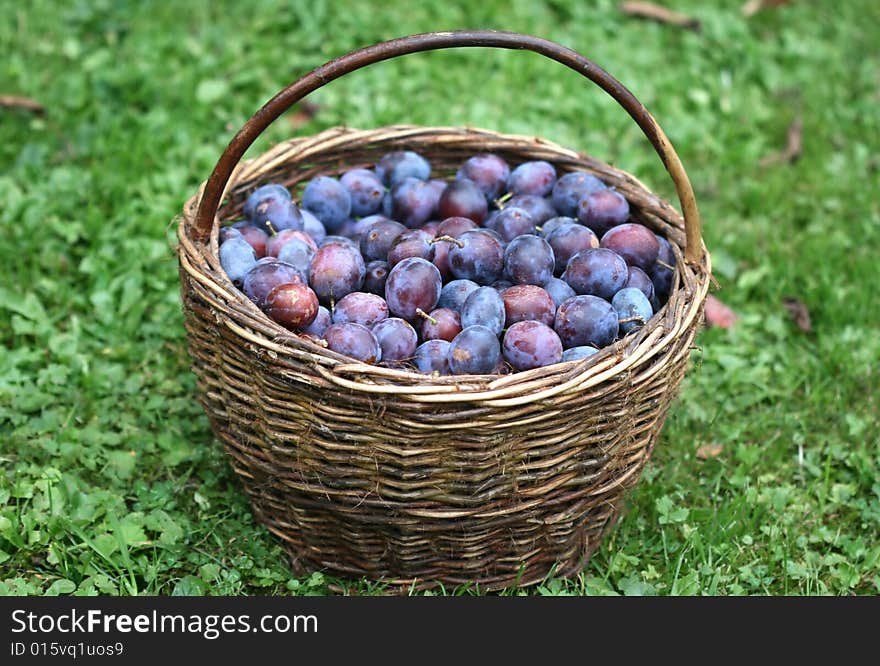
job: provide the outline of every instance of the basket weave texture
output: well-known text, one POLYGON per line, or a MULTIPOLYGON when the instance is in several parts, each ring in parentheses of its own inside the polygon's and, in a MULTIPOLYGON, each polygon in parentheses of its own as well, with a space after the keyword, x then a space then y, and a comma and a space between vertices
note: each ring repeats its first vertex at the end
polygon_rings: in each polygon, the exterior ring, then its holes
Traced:
POLYGON ((282 182, 296 194, 316 174, 338 175, 351 168, 373 166, 384 153, 407 148, 427 156, 437 176, 450 176, 472 154, 493 151, 513 165, 530 160, 548 160, 562 173, 579 169, 593 173, 627 197, 634 218, 669 240, 679 261, 669 302, 642 328, 587 359, 501 376, 434 377, 353 362, 275 324, 233 286, 218 262, 218 224, 204 243, 192 234, 201 192, 187 202, 178 230, 183 309, 199 399, 248 494, 258 520, 284 541, 296 568, 383 581, 402 590, 473 583, 485 591, 537 583, 551 573, 564 576, 579 572, 617 518, 626 492, 638 482, 687 369, 693 340, 700 326, 709 280, 708 254, 700 267, 683 261, 684 229, 681 215, 632 176, 599 161, 541 139, 463 128, 395 126, 369 130, 335 128, 314 136, 289 140, 235 167, 218 221, 238 219, 245 196, 261 183, 282 182))

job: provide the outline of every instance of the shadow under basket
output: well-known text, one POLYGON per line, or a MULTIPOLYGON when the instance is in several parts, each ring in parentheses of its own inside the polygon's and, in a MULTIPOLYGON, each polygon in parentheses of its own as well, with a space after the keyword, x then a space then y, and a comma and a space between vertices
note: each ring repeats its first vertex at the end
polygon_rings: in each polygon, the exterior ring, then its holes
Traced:
MULTIPOLYGON (((569 576, 579 572, 615 522, 628 489, 637 484, 688 366, 693 340, 701 324, 711 267, 702 242, 689 184, 671 169, 686 218, 627 173, 542 139, 463 128, 397 126, 366 130, 339 128, 281 143, 255 159, 240 161, 245 149, 284 109, 327 80, 390 55, 457 46, 558 49, 567 57, 584 58, 545 40, 507 33, 471 32, 424 35, 387 42, 333 61, 299 80, 262 109, 230 145, 211 178, 186 205, 178 229, 183 311, 200 401, 250 499, 258 520, 284 541, 297 572, 319 570, 335 576, 384 582, 398 591, 469 584, 486 591, 538 583, 550 574, 569 576), (354 362, 275 324, 231 283, 218 260, 218 226, 239 216, 245 198, 257 185, 280 181, 296 195, 315 174, 338 175, 354 167, 372 167, 384 153, 404 149, 419 152, 432 163, 432 177, 452 177, 463 161, 476 153, 495 152, 513 166, 529 160, 546 160, 563 172, 590 171, 627 197, 634 219, 668 239, 678 260, 669 301, 645 325, 590 358, 507 375, 435 377, 354 362), (392 49, 365 58, 376 48, 392 49)), ((650 137, 666 163, 674 153, 662 133, 650 137)))

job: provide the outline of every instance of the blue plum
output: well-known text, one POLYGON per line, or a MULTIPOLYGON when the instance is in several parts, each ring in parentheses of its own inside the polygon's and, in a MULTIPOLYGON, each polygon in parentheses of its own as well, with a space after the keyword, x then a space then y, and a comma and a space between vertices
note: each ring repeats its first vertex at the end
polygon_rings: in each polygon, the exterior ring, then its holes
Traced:
POLYGON ((380 208, 385 192, 384 184, 374 171, 362 168, 356 168, 348 171, 340 177, 340 183, 349 193, 351 201, 351 214, 360 217, 372 215, 380 208))
POLYGON ((622 289, 615 294, 612 300, 612 306, 618 314, 620 331, 622 334, 626 334, 643 326, 653 315, 653 310, 649 300, 641 290, 633 287, 622 289))
POLYGON ((391 187, 409 177, 413 177, 425 181, 430 177, 431 165, 424 157, 413 151, 400 150, 387 153, 381 157, 375 168, 375 172, 385 186, 391 187))
POLYGON ((450 374, 448 354, 450 342, 440 339, 434 339, 425 342, 418 346, 413 356, 413 363, 418 373, 431 374, 446 375, 450 374))
POLYGON ((554 328, 566 349, 587 344, 601 349, 615 340, 619 331, 618 315, 609 302, 597 296, 589 295, 579 295, 565 301, 557 310, 554 324, 554 328))
POLYGON ((551 197, 553 205, 561 216, 573 217, 577 216, 579 200, 594 192, 606 189, 605 183, 595 176, 586 172, 576 171, 565 174, 558 178, 553 188, 551 197))
POLYGON ((432 263, 420 257, 411 257, 401 261, 390 270, 385 287, 385 299, 392 314, 411 322, 416 320, 419 310, 427 313, 434 309, 439 299, 442 283, 439 271, 432 263))
POLYGON ((504 190, 510 173, 510 168, 506 161, 499 156, 491 153, 481 153, 468 158, 459 169, 456 175, 456 179, 466 179, 471 181, 482 191, 489 203, 499 197, 504 190))
POLYGON ((497 290, 490 286, 483 286, 473 291, 466 299, 461 310, 461 325, 464 329, 475 325, 482 325, 493 331, 496 336, 502 332, 506 319, 505 305, 502 297, 497 290))
POLYGON ((511 172, 507 182, 507 190, 515 195, 526 194, 542 197, 550 195, 558 177, 555 168, 548 162, 539 160, 526 162, 518 166, 511 172))
POLYGON ((566 268, 562 275, 562 279, 570 285, 578 295, 595 295, 609 301, 617 291, 624 287, 629 276, 628 267, 624 259, 611 250, 604 248, 592 248, 577 253, 570 259, 566 268))
POLYGON ((530 320, 515 323, 507 329, 503 337, 502 351, 504 359, 517 371, 523 371, 558 363, 562 360, 563 352, 563 346, 560 337, 552 328, 541 322, 530 320))
POLYGON ((610 189, 606 189, 591 193, 583 198, 578 202, 577 217, 581 223, 591 228, 600 238, 610 229, 627 221, 630 211, 628 202, 618 191, 610 189))
POLYGON ((504 267, 505 275, 515 284, 543 285, 553 277, 555 262, 554 250, 548 241, 536 235, 526 234, 515 237, 511 240, 505 249, 504 258, 504 267))
POLYGON ((351 197, 348 191, 337 179, 327 176, 317 176, 308 182, 303 192, 302 199, 302 206, 314 214, 323 224, 329 232, 334 233, 340 230, 351 214, 351 197))
POLYGON ((334 323, 327 328, 324 333, 324 339, 331 350, 359 361, 370 364, 377 364, 381 359, 381 348, 378 341, 370 329, 361 324, 350 322, 344 323, 334 323))
POLYGON ((501 359, 501 349, 497 334, 485 326, 481 325, 472 325, 462 330, 449 345, 447 355, 450 372, 455 375, 470 374, 487 374, 494 373, 501 359))
POLYGON ((504 266, 504 249, 501 241, 488 230, 482 229, 463 232, 457 239, 459 243, 450 248, 448 254, 448 266, 453 278, 471 280, 482 285, 488 285, 501 278, 504 266))
POLYGON ((400 318, 391 317, 380 320, 372 326, 371 330, 379 343, 381 350, 382 365, 393 367, 401 367, 404 361, 412 358, 416 351, 418 344, 418 336, 412 325, 400 318))

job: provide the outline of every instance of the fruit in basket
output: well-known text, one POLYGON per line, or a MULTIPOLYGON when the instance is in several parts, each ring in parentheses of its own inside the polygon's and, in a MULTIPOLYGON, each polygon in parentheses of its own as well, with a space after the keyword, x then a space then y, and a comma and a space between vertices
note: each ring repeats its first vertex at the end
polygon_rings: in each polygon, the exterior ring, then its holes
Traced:
POLYGON ((553 329, 541 322, 532 320, 518 322, 509 327, 503 337, 503 357, 515 370, 522 371, 559 363, 562 359, 563 347, 560 337, 553 329))
POLYGON ((483 286, 473 291, 466 299, 461 310, 461 324, 463 329, 478 324, 488 328, 496 335, 500 335, 504 328, 506 317, 504 302, 499 291, 490 286, 483 286))
POLYGON ((304 273, 308 272, 310 263, 315 251, 304 241, 294 238, 285 243, 278 252, 277 257, 279 260, 294 266, 304 273))
POLYGON ((440 339, 434 339, 425 342, 418 346, 413 356, 413 364, 417 372, 425 374, 433 374, 446 375, 450 374, 449 355, 450 342, 440 339))
POLYGON ((460 312, 463 305, 470 293, 480 287, 477 283, 467 279, 454 279, 443 285, 438 303, 438 307, 451 309, 460 312))
POLYGON ((656 235, 659 245, 658 257, 649 272, 650 276, 655 289, 655 298, 659 301, 665 302, 668 298, 672 283, 676 261, 675 255, 673 254, 671 246, 665 238, 656 235))
POLYGON ((541 322, 549 326, 553 325, 555 314, 557 307, 553 299, 547 291, 541 287, 531 284, 524 284, 520 285, 514 285, 504 290, 501 295, 505 311, 505 326, 509 327, 518 322, 531 320, 541 322))
POLYGON ((653 283, 650 277, 641 269, 635 266, 629 266, 628 271, 628 278, 624 288, 632 287, 639 289, 648 298, 649 302, 653 302, 655 292, 653 283))
POLYGON ((247 221, 243 221, 233 225, 233 228, 241 234, 245 241, 249 243, 254 250, 258 259, 267 255, 267 244, 269 237, 268 233, 247 221))
POLYGON ((589 227, 601 238, 609 229, 626 222, 630 215, 629 205, 625 198, 617 191, 610 189, 604 189, 590 193, 579 201, 577 205, 577 216, 580 222, 589 227))
POLYGON ((359 239, 360 250, 366 261, 375 260, 386 261, 390 247, 396 238, 407 229, 403 224, 382 216, 372 216, 373 221, 366 229, 359 239))
POLYGON ((501 359, 501 347, 496 333, 485 326, 477 324, 465 328, 450 342, 447 354, 449 369, 452 374, 492 374, 501 359))
POLYGON ((412 325, 402 319, 395 317, 389 317, 379 321, 372 326, 371 330, 379 343, 381 350, 382 364, 393 367, 399 367, 414 356, 418 343, 418 335, 412 325))
POLYGON ((352 168, 338 179, 320 174, 304 184, 301 209, 283 185, 271 184, 255 189, 243 206, 246 219, 220 230, 220 261, 234 283, 275 321, 353 359, 430 374, 497 374, 585 358, 643 325, 668 299, 675 260, 669 241, 631 219, 628 201, 592 174, 578 171, 557 175, 554 165, 537 160, 512 166, 491 152, 475 155, 461 162, 454 180, 430 179, 431 164, 413 151, 395 151, 382 157, 374 169, 352 168))
POLYGON ((653 315, 653 310, 649 300, 641 290, 633 287, 628 287, 622 289, 615 294, 612 300, 612 306, 618 314, 618 319, 621 333, 625 334, 637 329, 644 325, 653 315))
POLYGON ((625 260, 612 250, 605 248, 591 248, 577 253, 570 260, 561 278, 570 285, 577 294, 582 295, 588 294, 598 296, 609 301, 617 291, 624 287, 628 278, 628 267, 625 260))
POLYGON ((323 304, 328 304, 337 301, 349 293, 360 290, 367 270, 361 254, 354 244, 340 241, 326 243, 319 248, 312 258, 309 268, 309 283, 323 304))
POLYGON ((607 189, 606 185, 600 179, 593 175, 585 172, 575 171, 566 174, 559 178, 553 187, 551 196, 552 202, 559 215, 571 217, 577 216, 579 203, 583 198, 594 192, 607 189))
POLYGON ((318 244, 320 248, 332 244, 341 244, 350 247, 359 253, 359 238, 357 241, 348 237, 336 234, 332 234, 330 235, 326 235, 322 241, 318 244))
POLYGON ((452 182, 444 189, 439 198, 437 206, 437 211, 441 219, 452 217, 464 217, 470 219, 478 224, 482 223, 488 212, 488 204, 484 194, 471 180, 457 179, 452 182))
POLYGON ((407 177, 393 185, 386 197, 383 206, 383 212, 386 216, 399 222, 411 229, 419 228, 433 216, 438 207, 439 196, 437 190, 424 181, 414 177, 407 177))
POLYGON ((515 195, 526 194, 544 197, 550 194, 556 182, 557 174, 555 167, 546 161, 539 160, 526 162, 518 166, 511 172, 507 182, 507 190, 515 195))
POLYGON ((296 330, 307 326, 313 322, 317 314, 319 305, 316 295, 305 283, 284 283, 276 286, 269 291, 265 298, 263 309, 269 317, 286 328, 296 330))
POLYGON ((570 347, 563 352, 562 357, 563 362, 579 360, 589 357, 599 352, 597 348, 590 345, 582 345, 580 346, 570 347))
POLYGON ((568 223, 575 224, 579 222, 575 218, 563 216, 556 216, 544 221, 539 230, 539 235, 546 239, 560 226, 568 223))
POLYGON ((309 235, 314 240, 316 244, 320 245, 327 235, 326 229, 319 219, 309 211, 304 209, 300 209, 303 220, 303 231, 309 235))
POLYGON ((368 263, 365 268, 365 275, 362 287, 363 291, 379 295, 384 297, 385 291, 385 286, 389 269, 388 265, 386 261, 375 260, 368 263))
POLYGON ((242 212, 245 217, 252 221, 256 221, 255 213, 258 206, 275 201, 284 202, 290 202, 292 199, 291 194, 285 186, 277 183, 271 183, 259 187, 250 194, 243 205, 242 212))
POLYGON ((416 320, 419 310, 426 313, 434 309, 439 299, 442 283, 439 271, 431 262, 419 257, 411 257, 403 260, 390 270, 385 287, 385 299, 392 314, 411 322, 416 320))
POLYGON ((329 233, 338 231, 349 218, 351 213, 351 197, 348 191, 337 179, 327 176, 317 176, 307 183, 302 195, 302 206, 314 214, 324 225, 329 233))
POLYGON ((363 292, 355 291, 344 296, 336 303, 332 311, 332 317, 333 323, 355 322, 371 328, 377 322, 388 317, 389 311, 388 306, 384 299, 379 295, 363 292))
POLYGON ((431 241, 433 237, 427 232, 422 229, 407 229, 399 234, 392 243, 387 254, 387 261, 389 268, 393 268, 396 264, 407 258, 417 257, 431 261, 434 255, 435 248, 431 241))
POLYGON ((236 285, 240 286, 245 274, 257 263, 257 257, 253 248, 237 230, 233 230, 236 235, 227 234, 227 238, 221 245, 219 251, 219 259, 222 267, 229 277, 236 285))
POLYGON ((381 358, 381 348, 378 341, 370 329, 362 324, 350 322, 332 324, 325 330, 323 338, 327 343, 328 349, 362 362, 372 364, 377 363, 381 358))
POLYGON ((593 231, 586 226, 573 222, 564 222, 555 226, 551 232, 546 236, 547 241, 553 251, 555 259, 554 273, 557 277, 564 272, 570 259, 576 254, 583 250, 599 247, 600 243, 599 239, 593 231))
POLYGON ((610 228, 602 237, 600 246, 612 250, 622 257, 628 265, 635 266, 648 271, 655 263, 659 253, 660 246, 655 234, 641 224, 627 223, 610 228))
POLYGON ((331 314, 326 307, 319 305, 314 319, 310 324, 303 326, 300 330, 303 334, 316 339, 322 339, 325 332, 329 326, 333 323, 331 314))
POLYGON ((552 277, 555 263, 555 256, 551 245, 544 239, 536 235, 526 234, 515 237, 509 242, 505 249, 504 258, 504 273, 513 284, 522 284, 543 285, 552 277))
POLYGON ((421 340, 426 341, 434 339, 441 339, 450 341, 462 330, 461 315, 455 310, 447 308, 435 308, 424 317, 420 328, 421 336, 421 340))
POLYGON ((566 300, 576 295, 575 291, 564 281, 559 278, 553 277, 541 286, 552 298, 556 307, 566 300))
POLYGON ((351 202, 351 214, 360 217, 372 215, 380 209, 385 192, 384 184, 374 171, 362 168, 356 168, 348 171, 340 177, 340 184, 348 191, 351 202))
POLYGON ((300 209, 294 202, 270 201, 258 205, 254 214, 253 224, 260 229, 271 235, 287 229, 299 230, 303 229, 304 223, 300 209))
POLYGON ((489 231, 484 229, 477 229, 460 234, 453 245, 449 250, 448 257, 449 270, 455 278, 471 280, 482 285, 488 285, 501 278, 504 265, 504 248, 501 240, 489 231))
POLYGON ((424 157, 413 151, 393 151, 383 156, 376 165, 375 172, 385 186, 390 187, 408 177, 412 177, 427 181, 431 173, 431 165, 424 157))
POLYGON ((493 217, 491 221, 485 225, 500 235, 504 242, 508 243, 518 236, 528 234, 536 234, 536 226, 531 215, 525 209, 515 206, 507 206, 493 217))
POLYGON ((287 229, 268 237, 266 244, 266 255, 271 256, 278 257, 282 248, 291 240, 297 240, 307 245, 313 252, 317 250, 318 245, 312 237, 306 231, 287 229))
POLYGON ((276 259, 267 257, 264 261, 259 261, 246 272, 242 279, 242 292, 262 310, 265 306, 266 298, 270 291, 279 285, 290 283, 307 283, 304 275, 299 269, 276 259))
POLYGON ((462 233, 479 228, 478 224, 469 218, 454 216, 445 219, 441 221, 437 228, 435 237, 447 236, 451 238, 458 238, 462 233))
POLYGON ((607 300, 593 295, 579 295, 564 302, 557 310, 554 324, 554 328, 566 348, 583 345, 591 345, 599 349, 614 341, 619 331, 618 314, 607 300))
POLYGON ((456 173, 456 178, 470 180, 482 191, 488 201, 492 201, 499 197, 505 189, 510 173, 510 168, 506 161, 497 155, 488 153, 471 156, 462 165, 456 173))
POLYGON ((536 226, 540 226, 545 222, 559 215, 549 198, 528 194, 520 194, 512 197, 506 204, 505 207, 515 207, 525 210, 531 217, 533 222, 536 226))

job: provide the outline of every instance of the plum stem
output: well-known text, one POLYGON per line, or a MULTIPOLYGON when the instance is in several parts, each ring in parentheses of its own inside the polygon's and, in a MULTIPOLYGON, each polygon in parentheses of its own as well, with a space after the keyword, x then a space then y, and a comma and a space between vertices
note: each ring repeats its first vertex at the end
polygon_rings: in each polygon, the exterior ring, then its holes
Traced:
POLYGON ((513 192, 508 192, 496 199, 495 199, 494 203, 499 209, 503 209, 505 204, 513 197, 513 192))
POLYGON ((430 321, 435 327, 438 323, 437 319, 424 312, 421 308, 416 308, 415 312, 419 316, 430 321))
POLYGON ((450 242, 456 244, 460 248, 464 248, 464 243, 461 241, 448 235, 442 235, 431 239, 428 242, 428 244, 432 245, 437 242, 445 241, 446 242, 450 242))
POLYGON ((269 231, 271 236, 274 236, 278 234, 278 233, 271 221, 267 219, 264 223, 267 228, 269 231))
POLYGON ((670 270, 674 270, 675 268, 674 266, 662 261, 663 260, 656 259, 656 264, 662 267, 666 268, 670 270))

